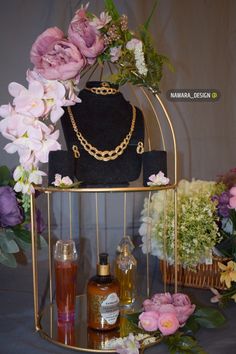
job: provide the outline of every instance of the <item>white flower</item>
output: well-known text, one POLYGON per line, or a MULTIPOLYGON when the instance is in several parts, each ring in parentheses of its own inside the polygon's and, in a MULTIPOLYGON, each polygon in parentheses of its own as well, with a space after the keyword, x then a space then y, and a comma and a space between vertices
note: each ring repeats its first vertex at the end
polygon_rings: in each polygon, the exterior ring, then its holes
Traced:
POLYGON ((134 51, 136 66, 140 75, 146 76, 148 71, 146 66, 145 61, 144 55, 142 47, 143 45, 141 41, 135 38, 133 38, 133 39, 128 42, 127 41, 126 48, 129 50, 134 51))
POLYGON ((56 174, 55 176, 55 180, 51 183, 53 184, 57 187, 62 187, 69 186, 73 184, 73 182, 68 176, 61 178, 63 177, 59 174, 56 174))
POLYGON ((21 192, 25 194, 29 194, 34 193, 34 189, 33 184, 37 184, 38 185, 42 184, 42 176, 46 176, 46 173, 35 168, 29 169, 24 169, 22 165, 18 166, 17 166, 13 173, 13 177, 16 182, 14 186, 14 190, 17 192, 21 192))
POLYGON ((156 174, 152 174, 149 178, 150 181, 146 183, 148 184, 146 185, 152 186, 156 186, 167 185, 169 182, 170 181, 169 178, 165 177, 163 172, 161 170, 159 173, 155 175, 156 174))

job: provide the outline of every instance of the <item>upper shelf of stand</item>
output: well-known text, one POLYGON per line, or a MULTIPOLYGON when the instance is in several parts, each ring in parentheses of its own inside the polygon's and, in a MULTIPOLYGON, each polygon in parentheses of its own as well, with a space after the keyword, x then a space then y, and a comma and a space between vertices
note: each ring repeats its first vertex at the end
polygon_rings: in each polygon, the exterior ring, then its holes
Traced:
POLYGON ((155 186, 150 187, 140 186, 134 186, 136 185, 129 186, 123 187, 125 186, 115 187, 90 187, 84 188, 86 187, 76 188, 69 188, 47 187, 43 187, 35 186, 35 190, 39 191, 40 192, 52 193, 57 192, 69 192, 86 193, 117 192, 149 192, 161 190, 175 189, 176 185, 177 184, 167 184, 169 185, 155 186))

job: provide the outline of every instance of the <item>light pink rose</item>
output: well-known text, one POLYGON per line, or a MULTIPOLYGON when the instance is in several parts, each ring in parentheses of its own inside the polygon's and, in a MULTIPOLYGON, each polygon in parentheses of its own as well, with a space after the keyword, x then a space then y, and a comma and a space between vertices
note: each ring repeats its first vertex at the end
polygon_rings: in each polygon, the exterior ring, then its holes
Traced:
POLYGON ((159 316, 157 312, 153 311, 149 311, 145 312, 142 312, 139 316, 139 326, 145 330, 149 332, 156 331, 158 328, 158 322, 159 316))
POLYGON ((98 55, 103 52, 104 48, 104 42, 103 38, 101 34, 87 17, 86 14, 86 6, 84 9, 83 7, 77 11, 69 26, 68 33, 68 37, 71 42, 78 47, 81 53, 88 59, 88 63, 91 64, 93 63, 98 55))
POLYGON ((175 314, 173 313, 165 313, 161 314, 158 320, 158 327, 162 334, 165 335, 170 335, 176 332, 179 327, 179 322, 175 314))
POLYGON ((77 77, 86 63, 84 58, 81 53, 76 46, 65 39, 62 31, 56 27, 50 28, 43 32, 36 40, 33 45, 30 53, 30 57, 31 61, 35 66, 35 70, 47 79, 52 80, 66 80, 77 77))

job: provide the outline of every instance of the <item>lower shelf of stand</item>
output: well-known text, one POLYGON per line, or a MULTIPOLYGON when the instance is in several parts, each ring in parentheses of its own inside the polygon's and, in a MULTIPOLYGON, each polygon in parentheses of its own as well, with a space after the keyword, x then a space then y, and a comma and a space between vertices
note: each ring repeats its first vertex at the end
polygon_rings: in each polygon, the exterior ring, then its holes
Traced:
MULTIPOLYGON (((76 303, 76 312, 75 321, 62 324, 58 324, 57 317, 57 312, 56 305, 54 304, 46 306, 40 317, 40 327, 39 332, 42 337, 55 344, 64 347, 64 348, 87 352, 116 353, 115 349, 108 349, 108 345, 110 340, 122 337, 128 335, 129 331, 128 324, 126 318, 121 315, 120 322, 120 328, 116 330, 106 331, 98 331, 92 330, 87 327, 87 304, 85 295, 77 296, 76 303)), ((135 306, 131 311, 135 312, 135 306)), ((156 342, 150 345, 154 345, 158 343, 156 342)), ((146 347, 150 347, 149 343, 146 347)))

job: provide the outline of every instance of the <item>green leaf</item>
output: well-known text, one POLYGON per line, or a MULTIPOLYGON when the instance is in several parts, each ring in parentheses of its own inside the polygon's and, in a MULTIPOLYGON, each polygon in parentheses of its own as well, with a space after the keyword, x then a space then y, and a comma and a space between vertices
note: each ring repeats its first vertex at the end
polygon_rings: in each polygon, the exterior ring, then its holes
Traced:
POLYGON ((12 228, 12 229, 15 235, 22 240, 28 243, 31 243, 31 232, 20 225, 18 225, 12 228))
POLYGON ((47 242, 46 241, 43 236, 39 235, 39 248, 44 248, 48 246, 47 242))
POLYGON ((104 0, 105 7, 106 11, 107 11, 114 21, 118 20, 120 16, 118 11, 115 5, 113 0, 104 0))
POLYGON ((222 313, 217 309, 206 307, 204 308, 197 308, 197 309, 192 316, 194 317, 195 321, 200 324, 200 326, 207 328, 216 328, 222 326, 225 322, 226 320, 222 313))
POLYGON ((192 337, 187 335, 183 335, 181 332, 177 331, 175 334, 168 336, 164 337, 164 341, 166 345, 167 345, 169 349, 171 354, 184 354, 184 353, 188 354, 192 353, 199 354, 206 354, 206 353, 198 344, 196 340, 192 337))
POLYGON ((28 251, 31 247, 30 243, 26 242, 23 240, 15 236, 15 240, 18 245, 20 248, 21 249, 24 251, 28 251))
POLYGON ((12 268, 16 268, 17 267, 17 263, 15 257, 14 258, 13 254, 5 253, 0 249, 0 263, 4 265, 12 268))
POLYGON ((151 21, 153 15, 156 9, 158 2, 158 0, 156 0, 152 9, 151 13, 148 18, 146 22, 144 24, 144 28, 147 30, 151 21))
POLYGON ((15 253, 19 252, 19 248, 15 241, 14 240, 11 234, 10 234, 6 232, 2 232, 0 238, 0 246, 1 248, 4 253, 15 253))
POLYGON ((5 186, 10 184, 11 177, 11 173, 7 166, 6 167, 5 165, 0 167, 0 186, 5 186))
POLYGON ((200 324, 197 322, 193 316, 190 316, 184 327, 181 328, 181 332, 182 331, 186 334, 191 335, 195 334, 199 329, 200 328, 200 324))

